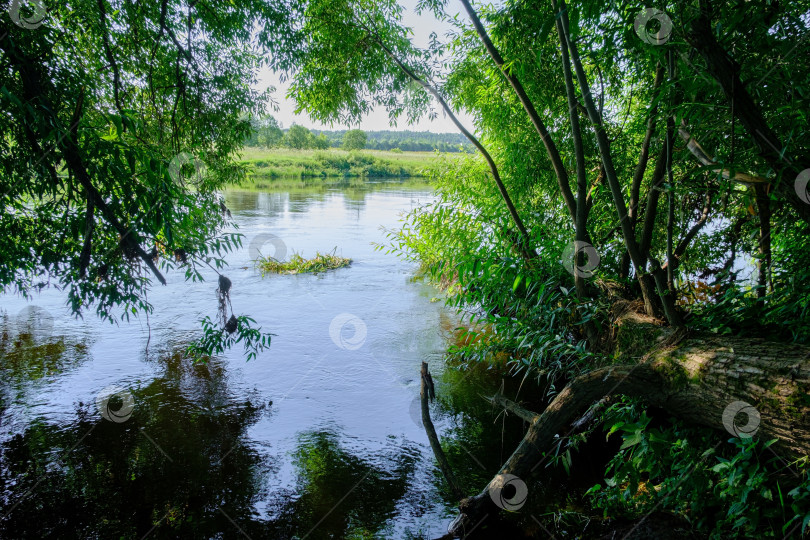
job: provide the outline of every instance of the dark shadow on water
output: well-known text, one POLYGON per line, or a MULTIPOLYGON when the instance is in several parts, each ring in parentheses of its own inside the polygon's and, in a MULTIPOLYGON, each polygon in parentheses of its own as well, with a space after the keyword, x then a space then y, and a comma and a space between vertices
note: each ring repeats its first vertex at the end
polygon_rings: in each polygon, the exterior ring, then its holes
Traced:
POLYGON ((74 407, 62 424, 37 417, 26 423, 21 431, 11 434, 5 426, 0 451, 0 538, 294 538, 374 538, 410 491, 413 470, 421 454, 413 442, 395 439, 382 448, 370 449, 341 442, 339 433, 325 429, 300 433, 293 456, 274 455, 271 442, 262 446, 250 441, 248 429, 266 415, 272 415, 272 406, 253 395, 236 395, 229 387, 229 374, 222 363, 192 364, 182 356, 183 344, 174 344, 156 352, 146 361, 158 368, 159 375, 138 387, 129 388, 136 404, 131 416, 120 424, 101 418, 92 395, 74 407), (286 465, 294 480, 291 488, 274 487, 273 480, 291 458, 292 466, 286 465))
POLYGON ((300 483, 286 501, 273 510, 277 517, 268 526, 267 532, 273 537, 284 538, 302 537, 313 538, 372 538, 394 514, 398 502, 408 491, 409 477, 414 468, 415 456, 393 447, 383 455, 375 455, 375 462, 383 458, 384 464, 371 464, 341 447, 334 433, 321 431, 302 434, 293 459, 300 483))
POLYGON ((273 465, 245 442, 246 429, 264 413, 264 406, 209 391, 226 383, 221 366, 187 366, 181 374, 174 371, 181 362, 178 353, 166 359, 165 374, 138 388, 130 388, 136 404, 131 417, 120 423, 101 419, 92 396, 75 406, 74 418, 60 425, 35 418, 24 429, 4 441, 0 458, 0 491, 4 505, 0 524, 0 538, 140 538, 148 534, 153 537, 210 537, 234 527, 218 508, 228 506, 231 519, 242 522, 254 519, 251 509, 261 487, 261 479, 273 465))
MULTIPOLYGON (((443 448, 463 492, 469 496, 480 493, 498 472, 525 435, 528 424, 518 417, 490 404, 484 397, 500 392, 509 399, 534 412, 542 412, 547 404, 545 381, 528 378, 512 377, 481 365, 473 365, 462 371, 447 368, 436 390, 438 404, 433 407, 435 420, 449 424, 440 433, 443 448)), ((492 539, 509 538, 550 538, 548 530, 555 530, 554 522, 562 511, 570 513, 564 516, 572 521, 569 531, 575 536, 589 523, 588 515, 579 521, 579 512, 585 510, 584 492, 594 484, 594 478, 601 478, 607 463, 615 451, 603 438, 596 434, 569 454, 570 462, 569 470, 552 457, 555 450, 540 464, 532 477, 524 479, 528 491, 525 504, 516 512, 502 512, 497 516, 490 516, 478 526, 470 538, 492 539)), ((434 480, 449 508, 457 503, 437 469, 434 480)), ((565 454, 566 448, 563 444, 559 453, 565 454)))

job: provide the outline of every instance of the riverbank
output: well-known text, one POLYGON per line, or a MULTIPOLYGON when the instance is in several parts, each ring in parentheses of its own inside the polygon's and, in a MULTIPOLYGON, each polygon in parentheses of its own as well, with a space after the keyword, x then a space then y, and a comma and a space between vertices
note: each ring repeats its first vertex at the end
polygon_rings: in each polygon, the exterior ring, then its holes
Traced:
POLYGON ((318 150, 266 149, 248 147, 243 150, 241 162, 248 166, 251 178, 260 179, 272 179, 281 178, 292 179, 315 178, 408 178, 425 176, 425 170, 443 154, 431 152, 401 152, 370 150, 356 151, 351 152, 338 149, 318 150))
POLYGON ((275 177, 252 174, 248 180, 235 186, 241 191, 264 192, 268 190, 281 190, 297 196, 317 194, 337 189, 344 191, 348 196, 355 196, 362 197, 370 183, 390 185, 407 185, 410 189, 422 188, 428 190, 432 189, 428 178, 420 176, 404 177, 323 177, 275 177))

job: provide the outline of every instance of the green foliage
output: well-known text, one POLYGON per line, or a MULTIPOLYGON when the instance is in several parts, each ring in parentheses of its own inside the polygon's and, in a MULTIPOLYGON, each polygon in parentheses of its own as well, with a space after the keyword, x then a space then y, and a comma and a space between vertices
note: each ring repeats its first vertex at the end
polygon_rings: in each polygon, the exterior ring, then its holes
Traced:
POLYGON ((325 150, 330 147, 330 143, 326 136, 322 133, 313 138, 313 142, 312 145, 314 149, 325 150))
POLYGON ((245 145, 257 147, 270 148, 281 146, 283 140, 284 134, 277 120, 271 116, 267 115, 251 119, 251 126, 252 130, 249 137, 245 141, 245 145))
POLYGON ((343 149, 350 151, 355 150, 361 150, 366 147, 367 137, 365 131, 359 130, 351 130, 346 132, 343 136, 343 140, 342 145, 343 149))
POLYGON ((74 2, 51 5, 40 28, 20 28, 4 13, 0 20, 0 47, 5 68, 0 73, 0 223, 0 290, 29 296, 42 287, 54 286, 66 291, 74 315, 92 309, 109 321, 152 310, 145 294, 153 279, 164 281, 162 273, 183 264, 187 279, 200 279, 199 264, 224 265, 224 256, 239 245, 239 236, 221 232, 232 224, 217 191, 225 184, 244 179, 246 170, 235 162, 236 152, 251 130, 248 118, 264 108, 268 95, 252 89, 262 57, 251 45, 251 28, 280 14, 258 0, 238 0, 232 4, 191 8, 184 2, 169 0, 160 3, 74 2))
MULTIPOLYGON (((446 288, 448 305, 464 313, 467 324, 461 346, 451 348, 450 353, 468 361, 494 361, 505 356, 511 361, 514 371, 530 370, 551 380, 551 391, 557 378, 568 378, 602 361, 600 356, 589 350, 584 339, 584 325, 601 323, 604 314, 595 302, 580 302, 573 289, 573 277, 551 256, 527 262, 514 251, 507 217, 501 213, 500 200, 489 183, 478 160, 471 158, 464 160, 444 160, 432 169, 437 195, 436 201, 416 208, 405 216, 402 227, 396 231, 388 231, 389 249, 421 262, 425 273, 430 279, 446 288)), ((531 222, 536 225, 533 238, 540 251, 561 254, 567 238, 562 229, 556 238, 550 234, 551 221, 539 215, 531 222)))
POLYGON ((285 133, 283 141, 285 146, 295 149, 307 149, 313 147, 313 134, 306 128, 299 125, 293 124, 287 132, 285 133))
MULTIPOLYGON (((365 131, 367 138, 365 149, 394 151, 397 149, 410 152, 432 152, 436 151, 444 153, 471 152, 475 149, 461 133, 448 133, 418 132, 407 130, 399 131, 383 130, 381 131, 365 131)), ((313 130, 313 133, 324 134, 330 142, 330 147, 340 147, 347 130, 324 131, 313 130)))
POLYGON ((324 133, 316 135, 305 127, 293 124, 289 130, 285 133, 276 119, 268 114, 251 120, 251 132, 244 142, 245 146, 258 147, 267 149, 285 146, 294 149, 327 149, 332 145, 324 133))
MULTIPOLYGON (((0 47, 5 68, 0 72, 0 238, 0 287, 26 295, 51 283, 67 290, 75 314, 93 306, 105 318, 151 310, 145 295, 151 280, 182 262, 188 279, 200 279, 199 264, 223 267, 224 257, 242 241, 223 229, 231 225, 217 192, 224 184, 245 179, 246 168, 234 160, 239 147, 256 132, 256 144, 276 145, 279 126, 263 115, 268 95, 254 91, 258 66, 267 65, 288 80, 299 109, 318 121, 355 124, 377 107, 385 108, 392 122, 436 116, 433 99, 413 77, 430 84, 454 109, 466 111, 481 142, 486 146, 528 231, 527 240, 518 235, 488 167, 476 156, 444 161, 433 171, 438 199, 409 213, 401 231, 390 233, 392 249, 421 260, 428 276, 448 289, 448 304, 468 314, 466 334, 454 352, 467 361, 511 361, 512 368, 547 375, 553 384, 607 361, 599 337, 607 334, 614 299, 640 300, 639 276, 655 261, 668 261, 668 287, 681 301, 678 307, 691 326, 714 332, 769 335, 778 339, 808 342, 808 228, 782 194, 810 154, 807 113, 810 103, 808 1, 712 2, 706 39, 717 40, 718 57, 731 57, 757 114, 779 138, 779 148, 763 150, 761 139, 740 121, 738 105, 721 91, 690 32, 702 6, 675 1, 658 4, 674 21, 672 39, 658 47, 641 40, 632 29, 642 5, 585 1, 568 5, 572 43, 576 45, 609 142, 610 168, 597 143, 592 123, 581 113, 582 133, 573 132, 564 82, 556 14, 549 5, 510 1, 480 8, 482 21, 506 63, 500 70, 465 17, 447 16, 444 1, 420 2, 418 6, 454 26, 444 42, 434 34, 425 48, 415 46, 403 21, 404 7, 394 0, 234 0, 223 3, 109 3, 105 1, 53 4, 42 27, 32 32, 0 17, 0 47), (586 192, 576 205, 589 211, 578 231, 602 257, 594 279, 576 284, 560 260, 575 236, 573 219, 560 191, 574 185, 577 141, 583 146, 586 192), (541 136, 502 71, 516 76, 549 130, 541 136), (624 218, 644 140, 649 140, 650 163, 640 169, 635 218, 624 218), (694 137, 718 165, 703 166, 679 137, 678 127, 694 137), (646 222, 651 245, 631 267, 624 263, 627 246, 638 242, 646 222), (653 186, 653 163, 663 156, 672 168, 665 182, 653 186), (726 178, 744 170, 764 178, 765 190, 726 178), (568 178, 557 178, 549 154, 553 142, 568 178), (664 145, 666 125, 672 122, 675 146, 664 145), (770 233, 760 229, 759 216, 769 216, 770 233), (652 82, 659 67, 666 68, 658 89, 652 82), (768 290, 754 291, 758 271, 768 290), (780 163, 762 157, 775 149, 780 163), (610 186, 604 171, 616 171, 610 186)), ((644 412, 615 408, 612 425, 625 441, 609 471, 611 481, 594 502, 609 512, 637 513, 657 503, 687 515, 698 528, 714 534, 783 534, 786 526, 808 525, 806 480, 789 491, 773 478, 765 444, 749 443, 715 449, 708 434, 677 424, 658 429, 644 412)), ((242 340, 250 359, 270 341, 243 317, 224 318, 227 290, 220 293, 221 329, 207 318, 197 354, 215 354, 242 340)), ((375 171, 374 158, 358 153, 336 159, 326 152, 316 159, 327 169, 375 171)), ((323 147, 324 138, 294 124, 282 139, 292 149, 323 147)), ((347 148, 364 148, 366 135, 355 130, 342 135, 347 148)), ((573 93, 587 96, 584 83, 573 93)))
MULTIPOLYGON (((274 56, 274 65, 290 75, 298 104, 322 121, 356 121, 376 106, 385 107, 392 119, 434 114, 420 85, 411 84, 413 75, 426 82, 456 110, 465 110, 495 167, 473 158, 440 165, 434 174, 438 200, 409 212, 400 231, 389 232, 390 248, 421 261, 428 276, 446 288, 449 304, 467 314, 466 334, 455 352, 467 359, 497 363, 506 357, 516 369, 528 368, 559 381, 607 361, 599 347, 610 338, 611 307, 621 300, 632 306, 642 305, 640 277, 666 262, 661 300, 680 299, 671 321, 713 331, 763 335, 802 342, 807 341, 807 226, 784 190, 808 164, 810 146, 806 113, 810 100, 808 2, 759 2, 665 3, 657 5, 674 21, 669 42, 656 46, 639 38, 633 28, 642 4, 587 1, 567 5, 571 41, 557 34, 558 16, 549 3, 506 2, 478 7, 482 22, 505 65, 498 67, 468 18, 446 14, 444 1, 420 2, 419 7, 454 26, 444 43, 435 36, 424 50, 414 46, 402 21, 402 7, 392 1, 363 2, 311 0, 300 11, 305 41, 274 56), (561 263, 563 251, 575 239, 574 208, 587 210, 586 222, 575 225, 580 239, 587 238, 602 259, 595 276, 577 288, 561 263), (595 97, 598 110, 585 113, 567 101, 560 41, 575 45, 583 62, 572 100, 595 97), (730 59, 752 101, 743 112, 714 79, 711 54, 730 59), (528 232, 526 241, 518 235, 489 169, 496 168, 528 232), (764 149, 763 137, 742 120, 758 114, 780 143, 764 149), (574 189, 581 142, 584 184, 576 202, 562 200, 567 188, 574 189), (717 165, 701 164, 681 136, 694 137, 717 165), (749 172, 764 179, 758 186, 728 179, 738 172, 749 172), (753 289, 759 278, 773 284, 761 299, 753 289), (516 95, 505 73, 518 78, 526 94, 516 95), (709 51, 695 47, 700 38, 718 41, 709 51), (649 162, 639 161, 644 141, 648 141, 649 162), (579 114, 580 133, 572 129, 571 114, 579 114), (758 219, 767 216, 772 229, 767 232, 758 219), (634 248, 642 239, 650 241, 639 254, 634 248), (703 16, 709 17, 703 34, 697 31, 703 16), (625 217, 633 190, 633 215, 625 217), (527 116, 526 108, 536 110, 540 120, 527 116), (626 263, 628 251, 635 251, 633 265, 626 263), (675 140, 666 145, 668 124, 675 140), (604 129, 593 129, 597 115, 604 129), (777 151, 778 161, 763 155, 777 151), (596 135, 606 135, 598 148, 596 135), (653 84, 660 67, 660 85, 653 84)), ((782 535, 806 517, 804 488, 794 489, 770 474, 778 469, 765 443, 742 443, 714 448, 715 434, 681 425, 655 427, 647 414, 611 410, 620 417, 609 425, 624 434, 624 443, 610 469, 608 487, 594 491, 595 503, 610 513, 642 514, 658 505, 687 515, 698 529, 716 535, 782 535)))
MULTIPOLYGON (((389 131, 365 131, 367 139, 364 149, 375 150, 417 152, 432 152, 437 151, 443 153, 473 152, 473 148, 464 136, 458 133, 441 133, 405 131, 389 131)), ((274 148, 282 146, 284 132, 272 116, 263 116, 251 120, 252 132, 245 142, 245 146, 268 148, 274 148)), ((314 137, 312 149, 324 149, 341 147, 346 130, 323 131, 314 129, 310 130, 314 137)))
POLYGON ((802 526, 802 534, 810 518, 810 487, 806 459, 788 464, 768 448, 777 441, 733 438, 727 441, 715 431, 705 428, 690 427, 675 419, 656 424, 639 403, 625 400, 610 406, 602 415, 607 437, 619 436, 623 444, 608 465, 604 485, 596 484, 588 492, 591 503, 610 517, 635 517, 644 515, 654 509, 670 511, 684 515, 696 530, 716 539, 733 536, 782 538, 802 526))
POLYGON ((336 255, 336 247, 333 252, 324 254, 317 252, 314 258, 307 259, 295 252, 288 261, 279 261, 271 257, 263 257, 256 261, 257 266, 261 269, 263 275, 268 273, 283 274, 317 273, 349 266, 353 260, 336 255))
POLYGON ((256 179, 271 178, 315 178, 338 177, 394 177, 403 178, 423 176, 423 172, 437 157, 433 154, 401 154, 386 152, 367 151, 363 152, 347 152, 335 149, 327 151, 298 151, 274 149, 269 151, 261 151, 250 149, 245 153, 246 159, 241 162, 248 167, 251 173, 256 179))
POLYGON ((810 343, 810 227, 804 225, 780 235, 774 249, 775 256, 779 262, 771 271, 773 289, 768 288, 760 299, 757 294, 757 287, 738 280, 734 272, 717 274, 716 292, 693 305, 695 326, 717 333, 739 335, 759 335, 773 339, 802 343, 810 343))
POLYGON ((273 334, 261 332, 261 328, 257 329, 252 326, 256 321, 248 316, 240 316, 235 318, 235 326, 226 325, 221 326, 206 316, 201 322, 203 330, 203 336, 188 346, 187 353, 197 361, 206 361, 209 357, 222 354, 227 350, 231 349, 235 344, 242 343, 246 359, 250 361, 256 357, 258 353, 270 347, 273 334))

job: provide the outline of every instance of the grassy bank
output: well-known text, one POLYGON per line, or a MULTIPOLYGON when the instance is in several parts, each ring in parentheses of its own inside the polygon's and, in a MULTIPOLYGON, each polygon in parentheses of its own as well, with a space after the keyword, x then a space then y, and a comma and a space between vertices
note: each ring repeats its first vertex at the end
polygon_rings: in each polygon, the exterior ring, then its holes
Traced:
POLYGON ((438 154, 430 152, 398 152, 370 150, 349 152, 337 149, 319 150, 264 149, 248 147, 242 153, 242 162, 250 168, 251 176, 258 179, 291 178, 392 177, 406 178, 423 176, 423 170, 437 158, 438 154))

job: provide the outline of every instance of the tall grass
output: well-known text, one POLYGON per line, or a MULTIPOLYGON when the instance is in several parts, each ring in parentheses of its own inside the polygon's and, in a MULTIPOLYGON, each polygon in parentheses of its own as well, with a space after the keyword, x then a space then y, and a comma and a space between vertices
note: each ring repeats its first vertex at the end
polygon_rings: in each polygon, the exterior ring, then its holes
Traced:
POLYGON ((317 251, 315 257, 310 259, 306 259, 297 253, 293 254, 288 261, 279 261, 271 257, 262 257, 256 261, 263 275, 268 273, 283 274, 317 273, 350 266, 352 259, 336 256, 336 248, 332 253, 322 254, 317 251))

